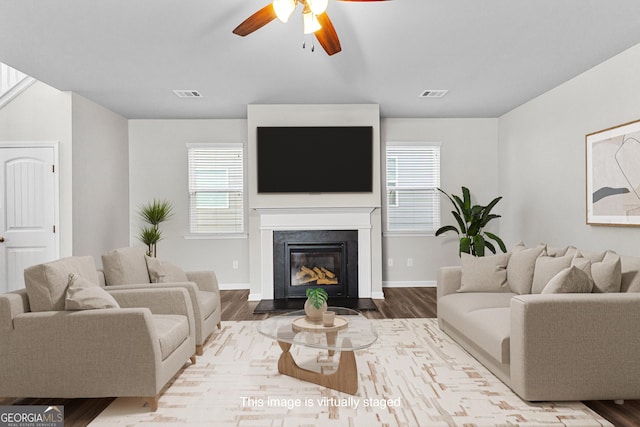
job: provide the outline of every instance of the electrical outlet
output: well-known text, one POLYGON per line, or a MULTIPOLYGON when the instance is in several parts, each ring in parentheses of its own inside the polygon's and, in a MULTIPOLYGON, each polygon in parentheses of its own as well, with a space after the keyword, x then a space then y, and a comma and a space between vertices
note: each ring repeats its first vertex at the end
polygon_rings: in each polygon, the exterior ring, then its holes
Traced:
POLYGON ((408 258, 407 261, 407 267, 413 267, 413 258, 408 258))
POLYGON ((232 268, 235 270, 237 270, 239 268, 239 264, 238 260, 234 260, 232 264, 232 268))
POLYGON ((393 267, 393 260, 392 258, 388 258, 388 262, 387 263, 388 267, 393 267))

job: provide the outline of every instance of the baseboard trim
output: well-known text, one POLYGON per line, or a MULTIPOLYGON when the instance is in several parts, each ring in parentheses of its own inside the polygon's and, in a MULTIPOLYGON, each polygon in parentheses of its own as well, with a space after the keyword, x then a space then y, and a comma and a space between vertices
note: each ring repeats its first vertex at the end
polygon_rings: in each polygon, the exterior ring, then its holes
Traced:
POLYGON ((437 287, 437 281, 383 281, 382 284, 383 288, 396 288, 417 287, 437 287))
POLYGON ((262 294, 260 293, 250 293, 247 300, 251 302, 252 301, 261 301, 262 299, 262 294))
POLYGON ((244 283, 220 283, 219 285, 219 289, 222 290, 246 290, 250 289, 250 284, 244 283))

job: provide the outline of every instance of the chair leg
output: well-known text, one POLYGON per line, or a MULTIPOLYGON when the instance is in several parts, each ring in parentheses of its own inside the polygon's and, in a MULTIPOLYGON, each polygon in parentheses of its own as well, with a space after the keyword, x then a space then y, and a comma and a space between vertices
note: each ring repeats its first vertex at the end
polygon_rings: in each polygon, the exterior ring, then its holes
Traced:
POLYGON ((192 357, 191 355, 190 360, 192 364, 196 364, 196 354, 192 355, 192 357))
POLYGON ((155 395, 157 396, 145 397, 143 398, 145 402, 146 406, 150 407, 151 412, 156 412, 158 408, 158 404, 160 395, 155 395))
POLYGON ((204 351, 203 350, 203 345, 196 345, 196 355, 201 356, 202 356, 204 351))
POLYGON ((221 327, 221 322, 218 322, 217 325, 217 327, 220 331, 221 327))

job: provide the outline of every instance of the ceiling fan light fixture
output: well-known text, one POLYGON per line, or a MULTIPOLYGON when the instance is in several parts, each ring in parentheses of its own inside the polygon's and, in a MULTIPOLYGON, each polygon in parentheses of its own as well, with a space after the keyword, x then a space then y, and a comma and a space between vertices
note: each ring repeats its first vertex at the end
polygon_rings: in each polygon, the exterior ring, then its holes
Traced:
POLYGON ((315 14, 310 11, 303 13, 303 30, 304 34, 309 34, 314 33, 322 28, 322 27, 318 20, 315 14))
POLYGON ((307 0, 308 5, 310 9, 315 15, 319 15, 325 12, 328 6, 328 0, 307 0))
POLYGON ((289 18, 293 12, 295 8, 296 4, 295 0, 273 0, 273 7, 278 19, 284 23, 287 23, 289 18))

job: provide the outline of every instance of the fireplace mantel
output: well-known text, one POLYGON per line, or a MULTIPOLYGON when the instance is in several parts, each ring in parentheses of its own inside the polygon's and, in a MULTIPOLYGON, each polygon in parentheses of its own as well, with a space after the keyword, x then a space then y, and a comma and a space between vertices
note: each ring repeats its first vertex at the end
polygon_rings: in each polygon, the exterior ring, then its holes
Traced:
POLYGON ((260 251, 262 292, 258 299, 270 300, 274 298, 273 243, 273 232, 277 230, 358 230, 358 294, 360 298, 372 298, 372 224, 371 215, 375 208, 366 207, 346 208, 308 208, 304 208, 255 208, 259 216, 260 238, 260 251))

